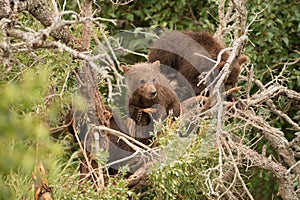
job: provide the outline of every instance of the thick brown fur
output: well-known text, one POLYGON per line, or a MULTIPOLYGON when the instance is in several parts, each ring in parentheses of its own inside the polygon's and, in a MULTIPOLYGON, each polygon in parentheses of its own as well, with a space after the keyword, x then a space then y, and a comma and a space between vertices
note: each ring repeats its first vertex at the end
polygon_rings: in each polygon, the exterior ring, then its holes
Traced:
MULTIPOLYGON (((200 56, 193 54, 196 53, 201 54, 216 61, 219 53, 225 47, 221 44, 210 34, 206 32, 202 32, 184 31, 180 32, 172 31, 174 32, 167 33, 158 40, 154 44, 149 54, 149 62, 153 62, 159 60, 161 64, 166 65, 176 70, 184 76, 193 88, 196 95, 199 95, 201 91, 205 88, 204 84, 197 86, 199 82, 199 75, 210 70, 214 65, 214 63, 200 56)), ((226 91, 236 86, 241 69, 241 65, 247 60, 247 56, 241 56, 238 60, 234 65, 232 71, 224 85, 226 91)), ((218 65, 217 70, 220 71, 225 64, 229 56, 229 52, 224 52, 222 55, 220 64, 218 65)))
POLYGON ((151 136, 148 135, 149 131, 153 131, 153 120, 163 119, 170 114, 176 117, 180 115, 181 110, 180 103, 176 95, 168 84, 167 78, 163 76, 160 72, 160 62, 158 61, 153 63, 139 63, 135 65, 129 67, 123 68, 125 73, 125 78, 127 90, 126 95, 128 109, 128 113, 129 117, 135 121, 136 125, 143 128, 139 129, 144 133, 139 133, 139 137, 147 139, 151 136), (143 127, 148 127, 144 129, 143 127))

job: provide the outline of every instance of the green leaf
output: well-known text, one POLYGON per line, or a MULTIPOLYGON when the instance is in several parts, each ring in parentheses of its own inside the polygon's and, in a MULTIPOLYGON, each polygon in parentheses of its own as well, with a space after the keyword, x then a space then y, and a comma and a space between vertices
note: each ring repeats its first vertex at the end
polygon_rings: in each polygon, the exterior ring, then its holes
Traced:
POLYGON ((134 15, 130 13, 129 12, 126 16, 128 20, 129 21, 133 22, 134 20, 134 15))
POLYGON ((286 46, 290 45, 289 44, 289 39, 287 38, 282 38, 282 39, 286 46))

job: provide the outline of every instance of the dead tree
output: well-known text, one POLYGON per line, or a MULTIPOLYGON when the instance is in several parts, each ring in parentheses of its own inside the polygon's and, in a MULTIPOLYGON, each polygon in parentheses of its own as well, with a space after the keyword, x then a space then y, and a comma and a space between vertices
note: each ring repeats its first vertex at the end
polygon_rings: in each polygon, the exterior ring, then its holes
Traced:
POLYGON ((218 182, 216 191, 211 192, 218 192, 218 198, 242 199, 240 198, 250 199, 254 199, 247 187, 240 170, 244 166, 250 167, 255 166, 271 173, 279 180, 280 184, 278 194, 282 199, 298 199, 300 195, 300 189, 293 187, 295 183, 299 182, 300 164, 298 155, 299 147, 299 137, 297 136, 290 142, 285 138, 285 134, 271 125, 265 119, 254 112, 253 109, 266 104, 269 111, 286 120, 295 131, 299 131, 299 125, 288 116, 276 108, 273 99, 281 95, 291 99, 299 101, 300 97, 299 93, 288 89, 282 86, 274 84, 272 81, 265 86, 258 80, 254 78, 253 71, 249 70, 248 77, 240 76, 240 78, 247 82, 245 99, 241 98, 235 105, 227 110, 221 102, 220 93, 220 86, 223 80, 228 77, 228 71, 231 71, 232 65, 242 50, 247 41, 248 31, 255 19, 247 24, 247 20, 246 0, 239 1, 231 0, 226 7, 225 0, 219 1, 219 14, 220 24, 216 36, 222 41, 224 41, 225 36, 229 34, 233 40, 230 56, 218 81, 219 82, 214 89, 218 100, 215 106, 217 119, 216 139, 220 157, 218 182), (233 133, 224 130, 223 126, 228 118, 239 119, 244 123, 244 127, 250 127, 260 132, 263 136, 275 150, 280 157, 280 161, 271 159, 251 149, 251 147, 244 143, 242 138, 233 133), (259 88, 259 91, 253 95, 249 94, 253 83, 259 88), (241 185, 244 191, 239 194, 235 193, 235 185, 241 185), (223 184, 228 181, 232 183, 229 185, 223 184), (242 108, 236 106, 243 105, 242 108))

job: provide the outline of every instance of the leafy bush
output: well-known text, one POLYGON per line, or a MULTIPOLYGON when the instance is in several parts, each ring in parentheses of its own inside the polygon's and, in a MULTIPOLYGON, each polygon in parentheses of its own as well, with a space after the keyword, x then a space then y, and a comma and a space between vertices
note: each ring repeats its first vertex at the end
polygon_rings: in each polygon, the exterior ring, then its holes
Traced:
MULTIPOLYGON (((122 29, 131 29, 137 27, 153 27, 151 28, 159 27, 171 29, 201 29, 214 30, 216 27, 216 9, 217 5, 214 0, 204 1, 188 1, 184 0, 178 1, 171 1, 156 0, 152 1, 134 1, 127 5, 111 5, 109 4, 101 5, 102 9, 100 15, 107 18, 111 18, 118 19, 118 27, 122 29)), ((115 27, 111 27, 111 31, 115 34, 116 28, 115 27)))
MULTIPOLYGON (((29 190, 23 188, 30 185, 25 185, 23 181, 28 182, 30 178, 22 176, 20 172, 25 172, 30 175, 34 166, 37 161, 47 160, 48 154, 59 156, 61 153, 61 148, 50 140, 47 126, 43 121, 43 115, 45 112, 44 97, 48 88, 47 79, 47 69, 43 68, 35 70, 28 69, 20 79, 18 82, 13 83, 6 85, 1 85, 0 101, 0 127, 2 132, 0 136, 1 141, 0 148, 0 155, 2 159, 0 161, 1 177, 7 180, 1 183, 1 187, 8 180, 9 187, 16 190, 14 194, 19 195, 23 194, 18 190, 25 191, 29 190), (21 188, 16 188, 18 184, 21 188), (12 184, 14 182, 17 184, 12 184)), ((7 193, 2 191, 0 195, 7 193)))

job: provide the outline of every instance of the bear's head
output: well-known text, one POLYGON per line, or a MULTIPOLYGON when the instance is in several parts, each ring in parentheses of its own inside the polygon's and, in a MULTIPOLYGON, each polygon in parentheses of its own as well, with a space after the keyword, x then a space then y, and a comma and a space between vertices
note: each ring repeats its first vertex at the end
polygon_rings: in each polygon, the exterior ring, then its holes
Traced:
POLYGON ((124 66, 122 67, 125 74, 125 78, 127 90, 127 97, 131 99, 133 103, 140 107, 147 107, 154 103, 157 103, 158 97, 157 98, 158 93, 158 89, 159 85, 166 85, 167 80, 160 72, 160 61, 156 61, 152 63, 140 63, 130 66, 124 66))

